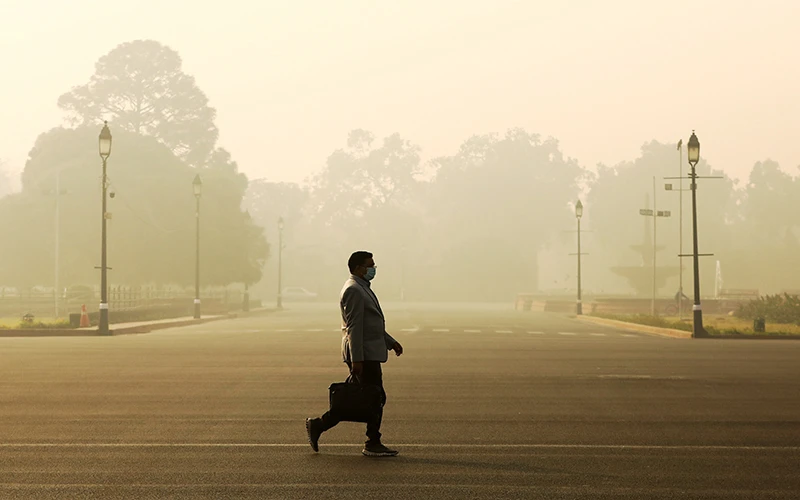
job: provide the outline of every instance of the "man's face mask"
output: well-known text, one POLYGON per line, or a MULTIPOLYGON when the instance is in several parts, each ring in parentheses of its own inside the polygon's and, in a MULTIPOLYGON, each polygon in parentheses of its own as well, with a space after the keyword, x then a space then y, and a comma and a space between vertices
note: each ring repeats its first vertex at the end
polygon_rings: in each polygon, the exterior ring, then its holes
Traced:
POLYGON ((365 280, 370 281, 374 279, 376 275, 376 267, 369 267, 367 268, 366 269, 366 273, 364 277, 365 280))

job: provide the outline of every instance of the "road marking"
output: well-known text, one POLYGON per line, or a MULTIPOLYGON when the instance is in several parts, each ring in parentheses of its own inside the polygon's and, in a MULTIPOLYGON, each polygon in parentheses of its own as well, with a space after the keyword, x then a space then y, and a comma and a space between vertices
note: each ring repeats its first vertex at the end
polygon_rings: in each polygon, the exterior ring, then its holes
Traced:
POLYGON ((558 332, 559 335, 573 336, 577 334, 576 333, 570 332, 558 332))
POLYGON ((433 329, 433 332, 448 332, 451 330, 447 329, 433 329))
POLYGON ((591 336, 606 336, 606 334, 604 333, 590 333, 591 336))
MULTIPOLYGON (((629 449, 652 450, 696 450, 767 451, 800 451, 800 446, 694 445, 643 445, 621 444, 453 444, 431 443, 394 443, 399 447, 413 448, 490 449, 605 449, 620 450, 629 449)), ((0 443, 0 448, 305 448, 310 446, 306 443, 0 443)), ((324 447, 350 448, 359 447, 359 444, 326 443, 324 447)))
POLYGON ((416 332, 420 329, 416 327, 414 328, 409 328, 403 329, 400 331, 405 332, 416 332))
POLYGON ((661 376, 644 375, 630 374, 607 374, 603 375, 595 375, 594 378, 613 379, 618 379, 643 380, 689 380, 686 376, 675 375, 661 376))
POLYGON ((530 334, 539 335, 544 335, 544 332, 538 331, 529 331, 526 333, 530 334))
POLYGON ((481 333, 481 330, 469 329, 468 330, 464 330, 465 333, 481 333))
POLYGON ((510 330, 496 330, 495 333, 505 334, 509 334, 514 333, 510 330))
POLYGON ((308 329, 305 331, 310 332, 321 332, 325 330, 321 329, 308 329))
POLYGON ((639 337, 639 335, 631 334, 621 334, 621 336, 626 337, 635 337, 633 338, 639 337))
POLYGON ((279 332, 292 332, 295 330, 291 329, 279 329, 275 331, 279 332))

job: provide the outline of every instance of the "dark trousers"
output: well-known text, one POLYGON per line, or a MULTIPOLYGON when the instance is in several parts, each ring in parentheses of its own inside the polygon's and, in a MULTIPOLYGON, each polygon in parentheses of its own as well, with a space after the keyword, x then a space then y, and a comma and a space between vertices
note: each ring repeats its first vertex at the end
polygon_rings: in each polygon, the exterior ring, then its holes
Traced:
MULTIPOLYGON (((364 361, 362 374, 358 377, 361 383, 367 385, 376 385, 380 387, 381 397, 381 406, 373 420, 367 423, 366 434, 369 442, 376 443, 380 443, 381 436, 380 429, 382 419, 383 407, 386 401, 386 394, 383 387, 381 363, 377 361, 364 361)), ((321 418, 323 432, 337 425, 340 421, 328 411, 321 418)), ((351 365, 348 361, 348 369, 351 369, 351 365)))

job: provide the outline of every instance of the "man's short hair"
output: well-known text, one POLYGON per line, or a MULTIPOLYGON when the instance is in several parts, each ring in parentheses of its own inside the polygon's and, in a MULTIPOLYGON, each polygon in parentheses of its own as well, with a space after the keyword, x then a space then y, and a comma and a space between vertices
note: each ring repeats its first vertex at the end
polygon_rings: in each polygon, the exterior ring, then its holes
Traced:
POLYGON ((362 265, 369 259, 373 257, 372 253, 365 251, 357 251, 350 255, 348 262, 348 266, 351 273, 354 272, 357 267, 362 265))

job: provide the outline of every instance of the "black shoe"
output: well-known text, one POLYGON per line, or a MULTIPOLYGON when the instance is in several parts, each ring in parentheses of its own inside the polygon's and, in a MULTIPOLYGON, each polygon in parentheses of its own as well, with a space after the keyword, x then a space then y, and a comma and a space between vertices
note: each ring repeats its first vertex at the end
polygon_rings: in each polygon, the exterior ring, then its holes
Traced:
POLYGON ((314 452, 319 452, 319 447, 318 442, 322 432, 319 428, 319 422, 316 421, 316 419, 307 418, 305 423, 309 442, 314 452))
POLYGON ((393 457, 398 455, 400 453, 398 451, 389 448, 380 443, 374 444, 366 443, 364 448, 361 453, 366 456, 373 457, 393 457))

